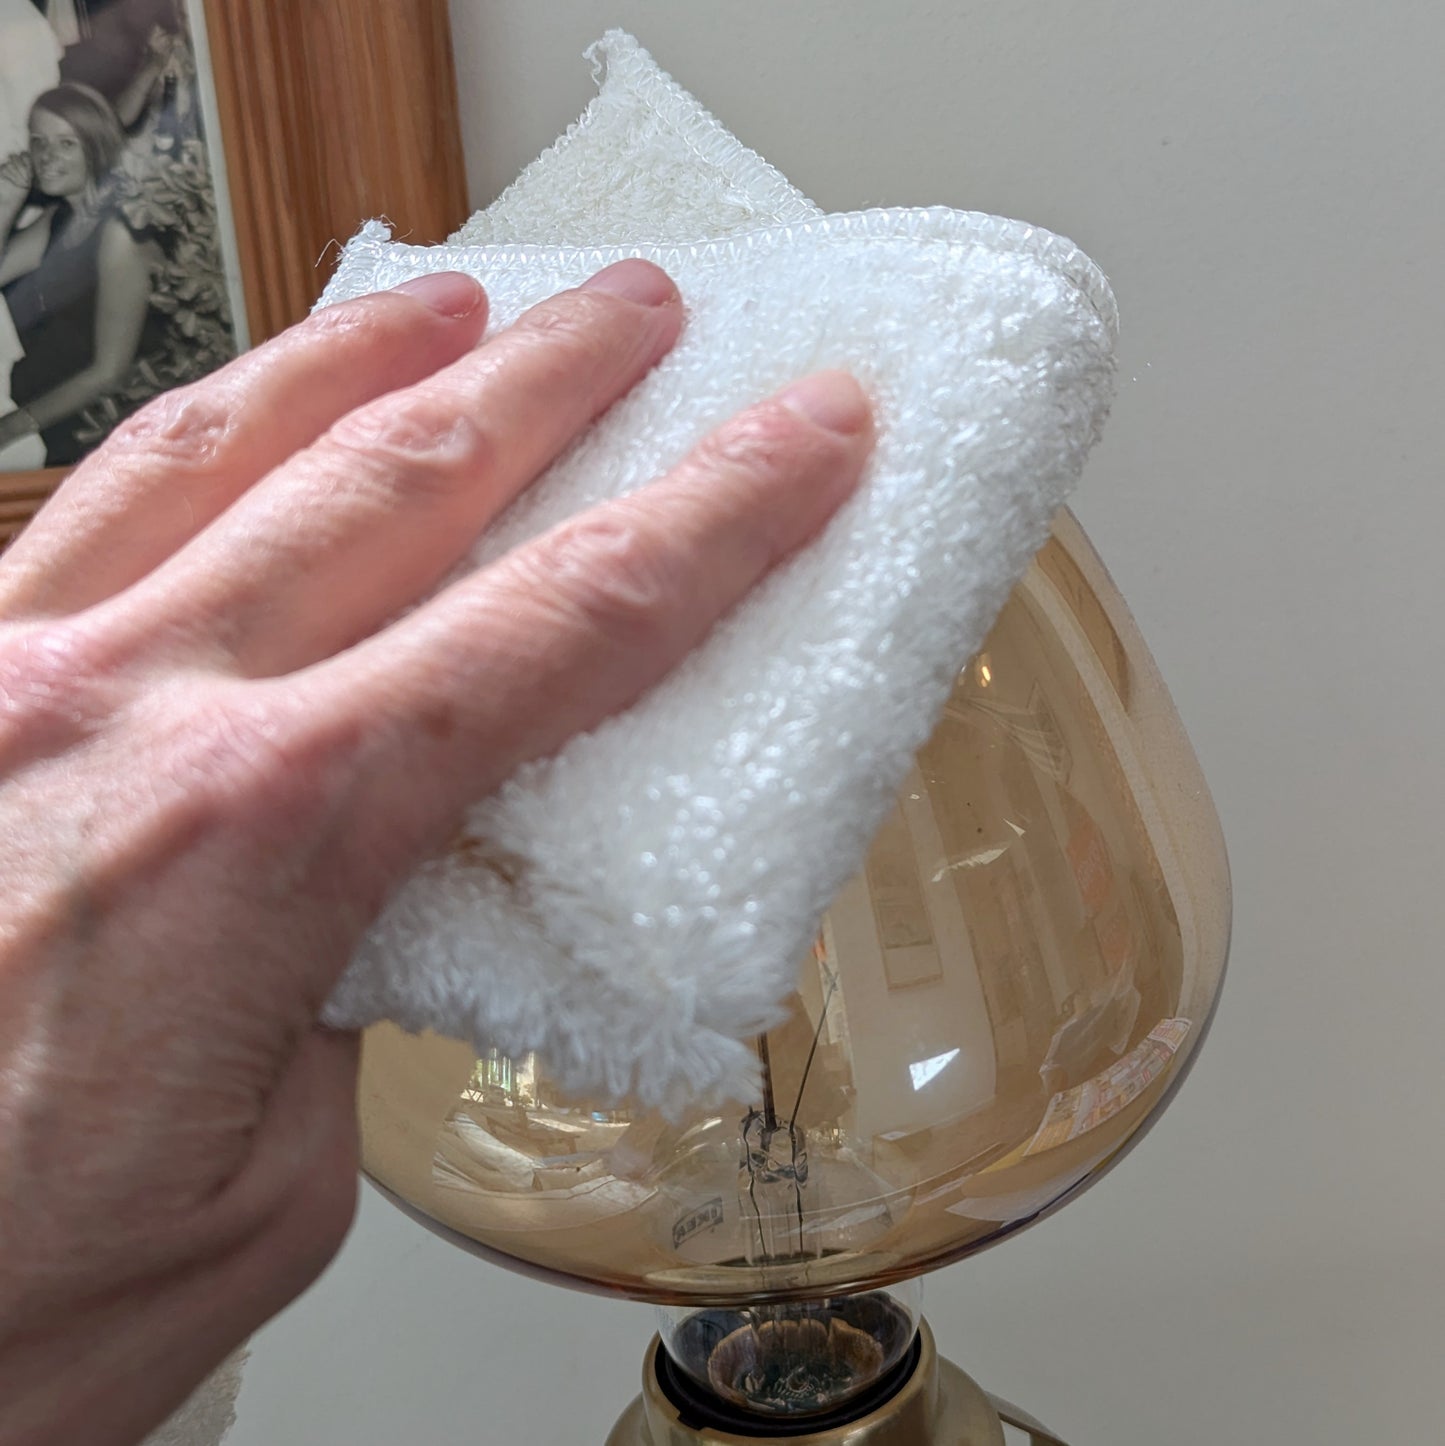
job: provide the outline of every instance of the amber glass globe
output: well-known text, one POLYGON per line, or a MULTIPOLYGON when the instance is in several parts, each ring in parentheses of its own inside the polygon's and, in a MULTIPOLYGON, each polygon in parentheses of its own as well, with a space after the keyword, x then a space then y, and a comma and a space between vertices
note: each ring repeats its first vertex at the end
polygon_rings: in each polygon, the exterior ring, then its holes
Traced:
POLYGON ((766 1415, 831 1410, 895 1370, 916 1336, 917 1292, 900 1283, 977 1250, 1042 1217, 1103 1175, 1167 1103, 1203 1039, 1223 974, 1229 925, 1229 877, 1216 816, 1175 710, 1122 600, 1074 519, 1064 516, 978 654, 959 675, 942 720, 914 764, 858 875, 839 893, 799 971, 788 1020, 757 1041, 765 1086, 758 1097, 675 1123, 561 1097, 540 1058, 478 1057, 463 1043, 378 1026, 365 1036, 361 1090, 364 1166, 370 1177, 419 1218, 477 1253, 563 1282, 668 1306, 662 1335, 675 1364, 707 1392, 766 1415))

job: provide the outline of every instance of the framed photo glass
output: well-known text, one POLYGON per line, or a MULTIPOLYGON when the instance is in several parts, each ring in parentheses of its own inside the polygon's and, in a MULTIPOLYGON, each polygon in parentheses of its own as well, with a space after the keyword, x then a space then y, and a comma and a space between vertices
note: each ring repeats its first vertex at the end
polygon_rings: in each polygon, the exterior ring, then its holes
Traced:
POLYGON ((205 32, 183 0, 0 0, 0 333, 0 471, 73 465, 151 396, 199 378, 231 358, 244 343, 229 234, 209 141, 215 123, 207 69, 201 69, 205 32))
POLYGON ((466 217, 466 201, 446 0, 311 0, 299 6, 288 0, 0 0, 0 547, 71 468, 152 397, 208 375, 250 344, 303 317, 325 282, 324 257, 368 216, 386 214, 422 240, 439 240, 466 217))

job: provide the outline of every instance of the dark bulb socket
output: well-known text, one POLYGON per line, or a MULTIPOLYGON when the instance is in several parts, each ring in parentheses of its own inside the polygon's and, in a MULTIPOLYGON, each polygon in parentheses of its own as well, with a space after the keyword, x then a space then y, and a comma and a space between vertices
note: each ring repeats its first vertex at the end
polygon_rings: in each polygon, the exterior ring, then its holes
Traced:
POLYGON ((909 1316, 884 1293, 872 1293, 830 1302, 811 1317, 807 1306, 795 1307, 800 1319, 768 1321, 759 1326, 747 1310, 702 1309, 684 1323, 668 1349, 655 1353, 659 1387, 678 1411, 681 1425, 693 1430, 713 1430, 753 1439, 781 1439, 814 1434, 850 1424, 883 1407, 911 1380, 921 1356, 921 1341, 909 1316), (793 1335, 788 1350, 748 1365, 743 1359, 748 1341, 780 1329, 793 1335), (855 1337, 865 1338, 879 1358, 896 1362, 863 1384, 849 1379, 860 1354, 855 1337), (701 1384, 707 1379, 727 1381, 731 1399, 701 1384))

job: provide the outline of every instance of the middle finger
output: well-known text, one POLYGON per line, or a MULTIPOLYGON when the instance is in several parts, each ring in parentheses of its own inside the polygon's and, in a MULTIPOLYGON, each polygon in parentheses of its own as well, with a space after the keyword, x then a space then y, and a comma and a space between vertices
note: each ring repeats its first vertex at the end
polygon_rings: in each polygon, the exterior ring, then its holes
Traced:
POLYGON ((481 348, 426 381, 353 412, 310 447, 275 471, 127 600, 137 624, 150 636, 160 626, 212 657, 219 653, 248 676, 276 675, 310 664, 366 636, 435 585, 465 554, 479 532, 593 420, 640 379, 676 341, 683 320, 678 292, 662 271, 635 259, 611 266, 580 288, 541 303, 481 348))

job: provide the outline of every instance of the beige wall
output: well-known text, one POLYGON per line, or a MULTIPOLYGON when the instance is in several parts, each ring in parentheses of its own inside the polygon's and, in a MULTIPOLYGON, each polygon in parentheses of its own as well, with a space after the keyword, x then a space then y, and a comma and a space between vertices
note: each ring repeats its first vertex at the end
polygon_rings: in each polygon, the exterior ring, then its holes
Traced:
MULTIPOLYGON (((1216 1446, 1253 1440, 1330 1446, 1443 1439, 1439 1360, 1445 1352, 1445 1161, 1440 1108, 1442 808, 1444 442, 1433 418, 1445 391, 1444 11, 1421 0, 1088 0, 830 0, 611 0, 455 0, 457 44, 476 200, 486 200, 575 115, 591 91, 579 50, 609 24, 628 26, 682 82, 826 207, 945 202, 1018 215, 1072 234, 1111 273, 1124 317, 1120 401, 1078 501, 1081 516, 1125 590, 1189 724, 1225 819, 1239 896, 1233 978, 1200 1068, 1155 1134, 1109 1181, 1036 1232, 931 1281, 928 1308, 944 1344, 994 1388, 1024 1401, 1083 1446, 1216 1446)), ((323 1287, 258 1341, 231 1446, 457 1440, 588 1446, 633 1389, 648 1313, 565 1296, 469 1263, 380 1205, 369 1205, 356 1241, 323 1287)))

